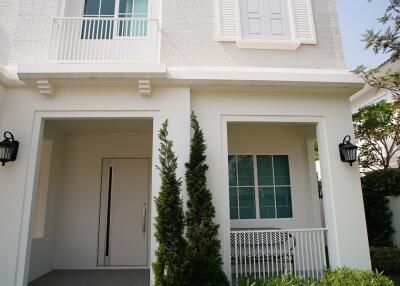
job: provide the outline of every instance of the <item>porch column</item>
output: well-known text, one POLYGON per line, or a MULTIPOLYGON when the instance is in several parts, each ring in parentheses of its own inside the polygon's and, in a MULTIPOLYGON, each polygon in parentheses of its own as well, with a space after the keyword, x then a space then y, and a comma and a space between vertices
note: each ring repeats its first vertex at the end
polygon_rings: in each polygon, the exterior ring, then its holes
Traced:
POLYGON ((346 266, 361 269, 370 269, 371 265, 362 193, 358 165, 354 163, 352 167, 347 163, 341 162, 339 154, 338 144, 342 141, 344 136, 349 135, 354 139, 350 109, 343 112, 335 112, 323 118, 318 125, 317 130, 320 157, 326 225, 328 229, 328 238, 329 260, 331 267, 341 267, 346 266))

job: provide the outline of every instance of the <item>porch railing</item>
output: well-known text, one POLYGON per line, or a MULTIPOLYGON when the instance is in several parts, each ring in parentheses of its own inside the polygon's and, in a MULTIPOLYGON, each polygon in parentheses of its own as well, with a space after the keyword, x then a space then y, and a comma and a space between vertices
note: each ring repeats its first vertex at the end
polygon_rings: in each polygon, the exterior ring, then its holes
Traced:
POLYGON ((133 62, 154 63, 158 62, 160 29, 158 19, 138 18, 93 17, 62 17, 53 19, 52 31, 48 58, 50 62, 65 63, 82 63, 105 62, 133 62))
POLYGON ((231 230, 231 260, 233 276, 237 282, 240 277, 245 275, 260 278, 264 278, 275 275, 280 275, 284 273, 288 273, 310 277, 318 279, 322 276, 324 268, 327 266, 325 236, 327 229, 323 228, 316 228, 314 229, 294 229, 290 230, 270 229, 235 229, 231 230))

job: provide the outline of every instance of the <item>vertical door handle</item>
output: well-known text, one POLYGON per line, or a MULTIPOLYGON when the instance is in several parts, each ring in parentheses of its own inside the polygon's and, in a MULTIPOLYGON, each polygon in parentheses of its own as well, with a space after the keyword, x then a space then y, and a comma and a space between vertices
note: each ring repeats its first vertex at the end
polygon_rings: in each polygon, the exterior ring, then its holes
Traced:
POLYGON ((142 230, 144 237, 146 234, 146 223, 147 211, 146 204, 144 204, 142 215, 142 230))

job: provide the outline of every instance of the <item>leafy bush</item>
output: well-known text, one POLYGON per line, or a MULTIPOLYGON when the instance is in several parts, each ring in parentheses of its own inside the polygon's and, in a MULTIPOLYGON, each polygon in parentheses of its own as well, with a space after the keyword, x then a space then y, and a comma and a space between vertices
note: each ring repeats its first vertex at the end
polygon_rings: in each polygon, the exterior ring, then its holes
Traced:
POLYGON ((310 279, 299 276, 285 275, 278 277, 272 277, 264 280, 260 279, 244 278, 240 280, 239 286, 393 286, 395 285, 389 278, 378 272, 366 271, 344 268, 331 270, 326 270, 323 277, 319 280, 310 279))
POLYGON ((387 169, 385 170, 381 170, 367 173, 362 179, 362 183, 363 187, 368 189, 377 191, 384 194, 386 196, 396 196, 400 195, 400 169, 387 169))
POLYGON ((380 273, 376 271, 365 271, 346 268, 331 270, 327 270, 319 283, 314 285, 319 286, 332 286, 330 285, 339 286, 394 286, 394 283, 387 277, 380 273))
POLYGON ((392 213, 389 207, 389 201, 385 196, 396 196, 400 195, 400 169, 389 169, 387 170, 381 170, 368 173, 362 178, 362 185, 366 218, 370 245, 374 247, 389 247, 393 245, 392 239, 392 235, 394 232, 392 225, 392 213))
POLYGON ((395 247, 372 247, 370 250, 372 265, 372 267, 378 271, 386 273, 400 273, 400 250, 395 247))
POLYGON ((363 195, 365 212, 368 235, 370 246, 375 247, 389 247, 393 245, 392 239, 392 235, 394 232, 392 225, 392 213, 389 206, 389 201, 386 196, 382 193, 373 189, 363 188, 363 195))
POLYGON ((266 279, 254 279, 250 277, 242 278, 240 281, 239 286, 292 286, 297 285, 308 286, 312 286, 317 285, 317 282, 310 279, 305 278, 301 276, 285 275, 277 277, 274 277, 276 276, 266 279))

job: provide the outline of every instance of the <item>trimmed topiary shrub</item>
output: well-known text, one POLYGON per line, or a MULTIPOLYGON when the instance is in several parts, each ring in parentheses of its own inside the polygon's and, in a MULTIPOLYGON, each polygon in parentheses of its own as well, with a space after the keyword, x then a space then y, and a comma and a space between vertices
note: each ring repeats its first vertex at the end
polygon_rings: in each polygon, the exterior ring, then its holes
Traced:
POLYGON ((278 277, 272 277, 264 280, 262 279, 242 278, 240 281, 239 286, 396 286, 389 278, 378 272, 357 270, 348 268, 340 268, 342 269, 326 270, 323 277, 319 280, 315 280, 302 277, 299 276, 285 275, 278 277))
POLYGON ((177 158, 173 150, 173 145, 172 141, 168 139, 168 121, 166 120, 163 124, 159 132, 160 146, 159 165, 156 167, 159 169, 161 178, 161 188, 159 194, 155 199, 157 214, 155 224, 155 237, 158 243, 156 251, 156 261, 152 265, 154 274, 155 286, 176 286, 185 285, 184 281, 185 273, 184 269, 186 242, 184 238, 184 217, 183 204, 181 196, 181 179, 177 177, 176 173, 177 165, 177 158))
POLYGON ((382 247, 374 248, 376 247, 371 247, 370 251, 372 264, 372 268, 378 271, 386 273, 400 273, 400 250, 395 247, 382 247))

